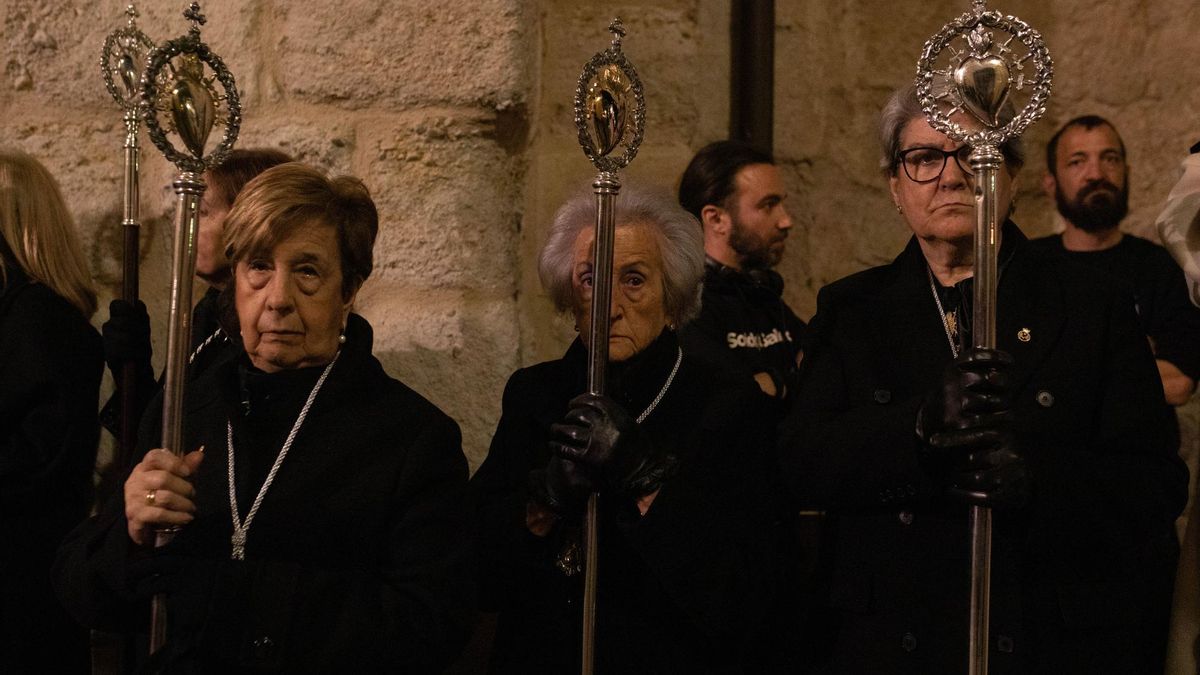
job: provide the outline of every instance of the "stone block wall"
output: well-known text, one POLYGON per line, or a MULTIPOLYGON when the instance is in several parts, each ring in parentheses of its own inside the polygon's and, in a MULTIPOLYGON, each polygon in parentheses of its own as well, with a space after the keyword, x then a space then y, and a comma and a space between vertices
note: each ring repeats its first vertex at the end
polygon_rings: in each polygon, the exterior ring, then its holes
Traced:
MULTIPOLYGON (((460 420, 473 466, 482 460, 497 417, 503 382, 516 367, 558 356, 574 335, 569 322, 556 318, 536 279, 536 255, 554 210, 572 192, 587 188, 595 173, 576 145, 570 105, 582 63, 608 43, 607 22, 620 14, 629 31, 624 48, 647 86, 647 139, 625 179, 673 189, 694 150, 727 134, 729 103, 729 3, 700 0, 630 0, 602 6, 565 0, 480 0, 470 3, 250 0, 214 0, 204 3, 206 39, 234 70, 247 107, 240 147, 276 146, 332 172, 360 175, 376 195, 382 218, 375 273, 360 296, 359 310, 376 324, 377 352, 387 368, 460 420)), ((788 281, 787 298, 803 318, 812 315, 817 289, 835 278, 890 259, 908 237, 876 169, 875 115, 892 88, 911 77, 922 42, 969 2, 778 1, 777 5, 776 146, 797 224, 780 270, 788 281)), ((1186 146, 1199 137, 1200 45, 1192 36, 1200 11, 1190 0, 1009 0, 990 4, 1024 18, 1043 32, 1056 62, 1055 92, 1048 116, 1029 131, 1030 163, 1022 173, 1018 221, 1034 235, 1053 231, 1052 205, 1041 193, 1042 147, 1057 123, 1086 111, 1111 117, 1126 137, 1132 168, 1130 230, 1153 238, 1152 222, 1186 146)), ((96 63, 104 36, 122 23, 123 2, 8 0, 0 5, 0 145, 15 146, 39 156, 59 178, 70 201, 105 304, 120 283, 120 113, 104 92, 96 63)), ((156 363, 162 362, 174 172, 142 137, 143 294, 154 316, 156 363)), ((142 29, 159 40, 184 33, 183 0, 141 2, 142 29)))

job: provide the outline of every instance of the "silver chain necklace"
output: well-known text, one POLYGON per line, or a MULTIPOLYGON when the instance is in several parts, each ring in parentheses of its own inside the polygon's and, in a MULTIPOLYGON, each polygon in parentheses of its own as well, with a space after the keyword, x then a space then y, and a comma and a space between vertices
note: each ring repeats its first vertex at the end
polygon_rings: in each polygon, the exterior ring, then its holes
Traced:
POLYGON ((929 280, 931 291, 936 304, 951 351, 954 357, 957 358, 959 353, 959 349, 953 337, 951 329, 939 295, 937 291, 937 287, 931 270, 927 265, 927 273, 929 280))
POLYGON ((227 420, 228 479, 230 503, 233 526, 231 559, 244 561, 246 539, 252 522, 264 498, 289 450, 319 391, 340 355, 340 349, 324 370, 315 384, 302 408, 260 489, 244 521, 240 520, 235 485, 235 466, 232 423, 227 420))
POLYGON ((218 327, 214 332, 210 335, 193 351, 188 360, 189 364, 193 363, 199 354, 215 339, 222 334, 222 329, 218 327))
POLYGON ((679 369, 682 359, 682 352, 681 348, 677 347, 677 356, 673 368, 660 391, 645 410, 637 417, 636 421, 639 425, 646 419, 662 400, 672 383, 679 369))

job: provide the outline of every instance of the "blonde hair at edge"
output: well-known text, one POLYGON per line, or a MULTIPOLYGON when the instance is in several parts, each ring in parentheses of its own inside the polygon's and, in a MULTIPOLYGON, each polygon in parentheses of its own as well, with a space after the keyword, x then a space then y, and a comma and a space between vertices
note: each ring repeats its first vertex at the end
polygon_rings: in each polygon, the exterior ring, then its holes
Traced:
MULTIPOLYGON (((16 262, 31 280, 45 285, 80 310, 84 317, 90 319, 97 309, 96 291, 75 229, 74 221, 63 200, 58 184, 50 173, 33 157, 18 151, 0 149, 0 234, 16 262)), ((8 275, 3 256, 0 256, 0 278, 7 284, 8 275)))

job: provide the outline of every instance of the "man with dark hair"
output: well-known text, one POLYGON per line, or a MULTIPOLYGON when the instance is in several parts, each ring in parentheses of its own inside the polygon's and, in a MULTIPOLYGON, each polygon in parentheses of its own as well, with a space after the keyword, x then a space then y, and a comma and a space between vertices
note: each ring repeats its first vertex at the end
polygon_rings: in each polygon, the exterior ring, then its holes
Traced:
POLYGON ((779 172, 771 155, 739 141, 719 141, 702 148, 689 164, 682 177, 679 189, 679 203, 699 220, 704 232, 706 267, 700 316, 681 330, 681 342, 685 351, 715 366, 752 376, 764 393, 782 402, 791 390, 801 353, 800 339, 805 325, 782 300, 783 278, 771 269, 781 260, 793 222, 784 205, 787 196, 779 172))
POLYGON ((1123 142, 1113 124, 1100 117, 1088 114, 1067 122, 1050 140, 1047 147, 1047 169, 1042 187, 1053 197, 1066 226, 1062 233, 1037 240, 1036 244, 1102 270, 1119 279, 1133 296, 1140 321, 1154 351, 1167 402, 1175 406, 1188 402, 1200 373, 1200 311, 1189 302, 1187 284, 1179 267, 1165 249, 1144 239, 1121 232, 1119 225, 1128 212, 1129 167, 1123 142))

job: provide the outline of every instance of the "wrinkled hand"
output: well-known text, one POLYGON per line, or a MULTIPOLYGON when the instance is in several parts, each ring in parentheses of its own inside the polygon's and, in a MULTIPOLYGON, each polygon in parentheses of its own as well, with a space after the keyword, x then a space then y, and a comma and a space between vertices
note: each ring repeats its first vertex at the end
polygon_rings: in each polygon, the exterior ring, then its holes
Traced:
POLYGON ((195 473, 203 459, 203 448, 180 457, 162 449, 151 450, 135 468, 124 484, 125 513, 128 523, 128 532, 131 539, 140 546, 153 543, 155 530, 159 528, 185 525, 193 520, 196 508, 193 502, 195 491, 190 479, 195 473))
POLYGON ((139 300, 133 304, 121 299, 115 299, 109 304, 109 319, 102 326, 103 345, 106 364, 112 372, 118 373, 125 362, 133 362, 140 368, 150 369, 152 351, 150 331, 150 321, 145 304, 139 300))
POLYGON ((550 449, 553 454, 576 462, 589 469, 602 488, 613 489, 635 497, 646 495, 660 488, 665 479, 672 473, 676 463, 674 457, 657 449, 639 428, 636 421, 615 401, 602 395, 584 394, 570 401, 568 412, 561 423, 553 425, 550 430, 550 449))
POLYGON ((1020 506, 1027 502, 1030 489, 1026 467, 1012 432, 1011 403, 1013 396, 1010 372, 1013 362, 1012 357, 1001 350, 972 349, 963 353, 945 370, 940 384, 926 399, 918 413, 916 430, 924 463, 939 475, 947 479, 949 496, 965 503, 987 506, 1020 506))

